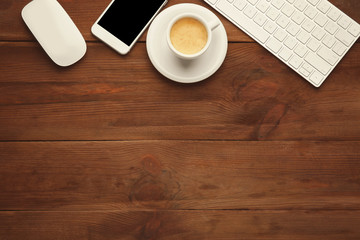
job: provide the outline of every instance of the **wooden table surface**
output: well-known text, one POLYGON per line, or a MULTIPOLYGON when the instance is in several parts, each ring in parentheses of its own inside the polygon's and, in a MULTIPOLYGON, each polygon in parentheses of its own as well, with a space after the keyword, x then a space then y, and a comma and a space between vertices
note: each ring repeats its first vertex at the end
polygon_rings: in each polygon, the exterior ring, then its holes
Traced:
MULTIPOLYGON (((110 1, 59 0, 77 25, 87 41, 88 51, 81 61, 68 68, 57 67, 46 55, 21 19, 20 12, 29 0, 0 0, 0 240, 87 239, 296 239, 360 240, 360 43, 356 43, 320 88, 315 88, 218 14, 227 31, 229 43, 227 56, 222 66, 213 76, 199 83, 187 85, 172 82, 158 73, 151 63, 146 52, 146 33, 127 56, 121 56, 91 35, 90 27, 110 1)), ((360 0, 329 0, 355 20, 360 22, 360 0)), ((201 0, 170 0, 167 7, 187 1, 209 7, 201 0)))

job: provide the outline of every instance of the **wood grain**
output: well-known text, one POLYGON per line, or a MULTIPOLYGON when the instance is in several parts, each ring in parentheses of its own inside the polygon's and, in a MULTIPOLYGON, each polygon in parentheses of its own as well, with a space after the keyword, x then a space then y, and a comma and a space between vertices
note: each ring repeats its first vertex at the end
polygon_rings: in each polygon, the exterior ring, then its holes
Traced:
POLYGON ((0 202, 1 210, 93 210, 146 209, 284 209, 325 210, 332 209, 360 210, 360 142, 264 142, 160 141, 109 142, 69 142, 34 142, 0 143, 0 202))
MULTIPOLYGON (((30 1, 26 0, 0 0, 0 14, 1 18, 0 25, 0 40, 34 41, 34 38, 26 26, 21 17, 21 9, 30 1)), ((111 0, 101 0, 93 1, 79 0, 75 1, 71 0, 59 0, 60 3, 68 13, 83 35, 86 40, 91 41, 99 41, 91 34, 90 30, 92 25, 97 19, 111 0)), ((329 0, 332 3, 356 21, 360 23, 360 2, 357 0, 329 0)), ((212 10, 213 12, 217 14, 225 26, 230 41, 253 42, 253 40, 234 26, 232 24, 219 14, 212 10)), ((191 0, 185 2, 187 3, 193 3, 201 5, 211 9, 204 1, 200 0, 191 0)), ((176 4, 185 3, 182 0, 169 0, 166 8, 176 4)), ((141 39, 141 42, 145 40, 146 33, 141 39)))
POLYGON ((128 56, 122 57, 101 43, 89 44, 88 53, 82 61, 69 68, 56 67, 36 43, 0 43, 0 55, 7 57, 0 59, 0 126, 0 140, 93 140, 180 139, 287 140, 360 140, 360 87, 358 79, 360 72, 360 45, 356 44, 337 67, 320 89, 314 88, 289 68, 256 43, 230 43, 226 60, 216 74, 201 83, 188 85, 180 84, 170 81, 158 73, 152 65, 147 56, 145 44, 139 43, 128 56))
POLYGON ((13 240, 23 239, 32 240, 67 239, 88 240, 92 239, 103 240, 113 240, 156 239, 160 240, 167 239, 230 239, 265 240, 273 239, 286 240, 290 239, 297 240, 317 240, 321 239, 334 240, 342 239, 351 240, 358 240, 360 233, 359 227, 360 221, 360 211, 318 211, 314 212, 302 211, 258 211, 254 212, 244 211, 117 211, 105 212, 99 211, 97 212, 0 212, 0 239, 13 240))
MULTIPOLYGON (((87 40, 88 50, 85 56, 79 63, 67 68, 58 67, 47 57, 22 20, 20 13, 29 0, 0 0, 0 240, 23 240, 74 239, 78 240, 189 239, 224 239, 343 240, 360 240, 360 43, 353 47, 322 86, 317 90, 216 12, 228 32, 229 50, 224 64, 214 75, 205 81, 190 85, 174 83, 156 72, 146 53, 146 32, 132 51, 127 56, 120 56, 91 35, 90 27, 110 1, 59 0, 87 40)), ((360 0, 329 0, 360 23, 360 0)), ((170 0, 166 7, 185 2, 180 0, 170 0)), ((185 1, 197 4, 210 8, 201 0, 185 1)))

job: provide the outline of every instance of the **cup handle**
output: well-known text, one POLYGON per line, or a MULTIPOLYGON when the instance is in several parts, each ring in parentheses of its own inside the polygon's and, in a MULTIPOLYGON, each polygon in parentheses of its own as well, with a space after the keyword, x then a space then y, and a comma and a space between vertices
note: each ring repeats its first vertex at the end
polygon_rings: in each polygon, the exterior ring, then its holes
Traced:
POLYGON ((211 21, 209 24, 211 30, 213 30, 219 26, 220 25, 220 21, 216 19, 216 20, 211 21))

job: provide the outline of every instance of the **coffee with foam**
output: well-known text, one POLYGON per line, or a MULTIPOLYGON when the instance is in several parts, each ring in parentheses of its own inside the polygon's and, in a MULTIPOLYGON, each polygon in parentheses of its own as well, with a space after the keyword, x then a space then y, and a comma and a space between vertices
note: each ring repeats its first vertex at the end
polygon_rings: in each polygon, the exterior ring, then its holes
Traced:
POLYGON ((184 54, 188 54, 189 55, 197 53, 203 49, 207 43, 208 39, 208 35, 206 27, 199 21, 193 18, 189 17, 184 17, 175 22, 172 27, 170 33, 170 39, 172 44, 175 49, 184 54))

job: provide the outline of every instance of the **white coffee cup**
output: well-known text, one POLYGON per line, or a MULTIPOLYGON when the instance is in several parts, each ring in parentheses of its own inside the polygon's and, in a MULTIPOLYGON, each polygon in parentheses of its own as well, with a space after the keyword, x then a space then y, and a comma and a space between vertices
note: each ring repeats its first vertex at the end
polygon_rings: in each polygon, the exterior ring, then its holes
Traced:
POLYGON ((181 59, 190 60, 196 59, 206 52, 212 40, 212 32, 216 27, 220 25, 219 20, 207 21, 199 15, 194 13, 183 13, 174 17, 170 22, 167 29, 167 42, 169 47, 174 54, 181 59))

